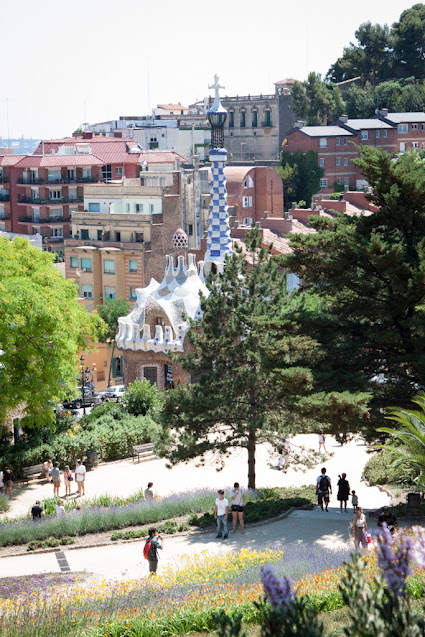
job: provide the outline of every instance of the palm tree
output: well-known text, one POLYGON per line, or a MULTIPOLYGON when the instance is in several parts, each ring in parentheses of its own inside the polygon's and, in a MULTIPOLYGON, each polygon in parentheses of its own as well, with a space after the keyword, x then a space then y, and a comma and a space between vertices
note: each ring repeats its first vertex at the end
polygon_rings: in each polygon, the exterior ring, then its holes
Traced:
MULTIPOLYGON (((399 408, 392 408, 389 412, 387 418, 396 422, 402 426, 398 429, 394 429, 385 427, 377 429, 378 431, 387 433, 391 436, 392 443, 385 445, 384 449, 394 454, 395 458, 392 465, 395 469, 403 468, 409 473, 411 478, 421 486, 425 485, 425 392, 419 392, 412 402, 419 406, 420 410, 411 410, 399 408)), ((374 448, 383 448, 380 444, 374 448)))

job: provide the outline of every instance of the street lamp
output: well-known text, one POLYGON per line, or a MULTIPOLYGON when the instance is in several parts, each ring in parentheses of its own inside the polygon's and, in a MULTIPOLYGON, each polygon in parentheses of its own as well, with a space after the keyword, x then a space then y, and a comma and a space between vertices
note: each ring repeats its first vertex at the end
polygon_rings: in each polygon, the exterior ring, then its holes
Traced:
POLYGON ((81 383, 82 398, 83 410, 83 414, 86 415, 85 404, 85 386, 89 383, 90 379, 90 371, 88 367, 87 366, 85 370, 84 368, 84 364, 85 360, 83 354, 80 358, 81 383))

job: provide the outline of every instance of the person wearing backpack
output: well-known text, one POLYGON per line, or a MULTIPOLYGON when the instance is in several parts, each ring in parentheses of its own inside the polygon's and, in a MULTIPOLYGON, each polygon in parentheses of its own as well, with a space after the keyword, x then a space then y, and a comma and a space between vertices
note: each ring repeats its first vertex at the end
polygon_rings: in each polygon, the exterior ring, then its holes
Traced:
POLYGON ((158 555, 157 551, 163 549, 163 539, 159 536, 156 528, 151 528, 148 533, 149 534, 144 547, 143 552, 145 559, 147 559, 149 564, 149 572, 152 577, 156 574, 158 563, 158 555))
POLYGON ((321 475, 317 478, 316 483, 316 493, 318 497, 318 504, 323 512, 323 503, 325 503, 325 509, 328 513, 328 508, 330 496, 331 492, 332 494, 331 480, 326 474, 326 468, 322 468, 321 475))

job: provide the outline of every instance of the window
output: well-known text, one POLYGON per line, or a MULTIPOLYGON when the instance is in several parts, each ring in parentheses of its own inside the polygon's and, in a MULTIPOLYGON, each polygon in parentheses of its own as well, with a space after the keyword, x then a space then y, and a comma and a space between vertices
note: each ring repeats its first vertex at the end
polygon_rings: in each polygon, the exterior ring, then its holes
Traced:
POLYGON ((120 242, 121 240, 121 232, 119 231, 115 231, 115 240, 116 242, 120 242))
POLYGON ((266 110, 265 115, 265 126, 267 127, 271 127, 271 112, 270 110, 266 110))
POLYGON ((398 132, 401 133, 407 133, 408 131, 408 124, 399 124, 398 127, 398 132))
POLYGON ((90 202, 88 205, 88 211, 91 212, 100 212, 100 203, 90 202))
POLYGON ((101 230, 97 230, 97 240, 100 241, 102 240, 103 231, 101 230))
POLYGON ((144 367, 143 374, 144 372, 144 378, 145 378, 153 385, 157 384, 157 368, 155 367, 144 367))
POLYGON ((115 176, 118 177, 122 177, 123 173, 123 167, 121 166, 117 166, 119 167, 115 167, 115 176))
POLYGON ((143 213, 143 204, 137 203, 135 205, 135 212, 140 214, 143 213))
POLYGON ((336 139, 336 146, 340 146, 340 139, 338 136, 336 139))
POLYGON ((234 111, 229 111, 229 128, 234 128, 234 111))
POLYGON ((320 187, 327 187, 328 185, 328 179, 326 178, 321 178, 320 181, 320 187))
POLYGON ((103 181, 107 181, 112 179, 112 169, 111 165, 106 165, 102 166, 102 177, 103 181))
POLYGON ((110 259, 104 259, 103 261, 104 269, 104 273, 107 274, 115 274, 115 261, 110 259))
POLYGON ((33 207, 32 210, 32 217, 33 221, 39 221, 40 219, 40 208, 38 207, 33 207))
POLYGON ((193 224, 188 224, 188 234, 189 236, 193 236, 193 224))
POLYGON ((344 158, 344 166, 348 166, 348 158, 344 158))
POLYGON ((51 228, 50 235, 52 237, 63 238, 63 227, 58 227, 54 228, 51 228))
POLYGON ((341 185, 341 180, 338 176, 337 180, 337 184, 341 185))
POLYGON ((128 268, 129 272, 136 273, 138 272, 138 261, 136 260, 129 260, 128 264, 128 268))
POLYGON ((60 169, 58 170, 50 170, 49 168, 48 173, 48 180, 49 182, 58 181, 61 179, 61 173, 60 169))
POLYGON ((129 296, 131 300, 135 300, 137 298, 136 289, 135 287, 130 287, 129 292, 129 296))
POLYGON ((388 138, 388 131, 386 130, 383 131, 383 136, 384 138, 388 138))
POLYGON ((83 168, 83 179, 90 179, 91 177, 91 168, 83 168))
POLYGON ((241 128, 245 128, 246 126, 246 111, 242 110, 240 113, 240 126, 241 128))
POLYGON ((70 180, 75 180, 76 178, 76 172, 75 168, 68 168, 67 171, 67 178, 70 180))
POLYGON ((253 110, 252 113, 252 128, 256 128, 258 125, 258 112, 257 110, 253 110))
POLYGON ((113 376, 114 378, 121 377, 122 377, 123 373, 123 360, 121 356, 119 357, 114 357, 112 363, 113 363, 112 368, 113 376))
POLYGON ((375 132, 375 136, 377 139, 380 138, 380 130, 377 129, 375 132))
POLYGON ((325 162, 324 158, 320 158, 319 161, 319 163, 320 167, 324 167, 325 166, 325 162))
POLYGON ((81 287, 82 297, 85 298, 92 299, 93 297, 93 289, 92 285, 82 285, 81 287))
POLYGON ((336 160, 336 166, 340 166, 341 165, 341 161, 339 157, 337 157, 336 160))
POLYGON ((349 179, 348 177, 344 177, 344 185, 349 185, 349 179))
POLYGON ((88 229, 81 229, 81 239, 84 240, 88 240, 89 238, 89 233, 88 229))
POLYGON ((149 204, 149 213, 152 214, 154 213, 154 204, 149 204))
POLYGON ((253 224, 253 218, 244 218, 242 224, 244 226, 246 226, 251 227, 253 224))
POLYGON ((251 177, 248 175, 244 181, 244 188, 252 188, 254 187, 254 183, 251 177))
POLYGON ((78 268, 78 257, 72 256, 70 258, 70 268, 74 269, 78 268))
POLYGON ((368 140, 368 131, 361 131, 361 140, 368 140))
POLYGON ((81 269, 85 269, 88 272, 92 272, 92 259, 90 258, 81 258, 80 262, 81 264, 81 269))
POLYGON ((104 298, 107 299, 115 299, 116 292, 116 288, 115 287, 105 286, 104 289, 104 298))
POLYGON ((165 327, 165 318, 163 317, 156 317, 155 322, 155 324, 160 326, 165 327))
POLYGON ((416 148, 415 149, 419 148, 419 143, 417 141, 413 141, 415 142, 412 142, 412 148, 416 148))
POLYGON ((244 208, 251 207, 252 207, 252 196, 245 196, 247 197, 243 197, 243 204, 242 204, 244 208))
POLYGON ((53 200, 62 198, 62 195, 61 190, 50 190, 49 193, 49 199, 53 200))
POLYGON ((126 205, 126 213, 131 213, 131 206, 129 202, 126 202, 125 207, 126 205))
POLYGON ((412 124, 411 126, 412 130, 418 130, 418 124, 412 124))
POLYGON ((142 232, 138 233, 136 231, 135 236, 135 242, 138 243, 143 243, 144 241, 144 234, 142 232))
POLYGON ((327 148, 327 138, 320 138, 320 142, 319 144, 320 148, 327 148))
POLYGON ((33 226, 33 235, 40 234, 41 234, 41 230, 40 226, 33 226))
POLYGON ((345 138, 343 138, 343 143, 344 145, 348 145, 348 140, 345 136, 345 138))
POLYGON ((53 207, 50 210, 50 219, 58 219, 63 217, 63 208, 59 208, 53 207))

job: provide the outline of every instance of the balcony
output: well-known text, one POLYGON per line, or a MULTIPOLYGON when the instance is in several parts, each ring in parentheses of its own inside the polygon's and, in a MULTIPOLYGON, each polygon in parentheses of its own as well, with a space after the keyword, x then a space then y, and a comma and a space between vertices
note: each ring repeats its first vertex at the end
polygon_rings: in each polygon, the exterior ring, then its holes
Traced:
POLYGON ((10 200, 10 195, 8 194, 0 194, 0 202, 9 202, 10 200))
POLYGON ((52 199, 48 198, 46 199, 27 197, 29 196, 20 196, 17 203, 20 204, 45 205, 65 204, 82 203, 84 202, 84 197, 76 197, 74 198, 64 197, 52 199))
POLYGON ((5 184, 9 183, 9 179, 6 177, 0 176, 0 184, 5 184))
POLYGON ((151 242, 119 242, 106 240, 102 241, 95 240, 77 239, 70 237, 66 239, 66 246, 75 248, 76 247, 86 246, 90 246, 98 248, 112 248, 110 247, 132 250, 148 251, 151 250, 151 242))
POLYGON ((1 214, 0 212, 0 221, 10 220, 11 219, 11 215, 8 213, 1 214))
POLYGON ((56 217, 40 218, 36 219, 30 216, 19 217, 18 222, 20 223, 29 224, 42 225, 40 224, 70 223, 72 218, 68 217, 56 217))
POLYGON ((20 178, 16 181, 18 185, 54 185, 81 184, 98 183, 100 180, 100 178, 91 177, 89 178, 78 177, 74 179, 67 178, 63 178, 52 180, 40 178, 20 178))

